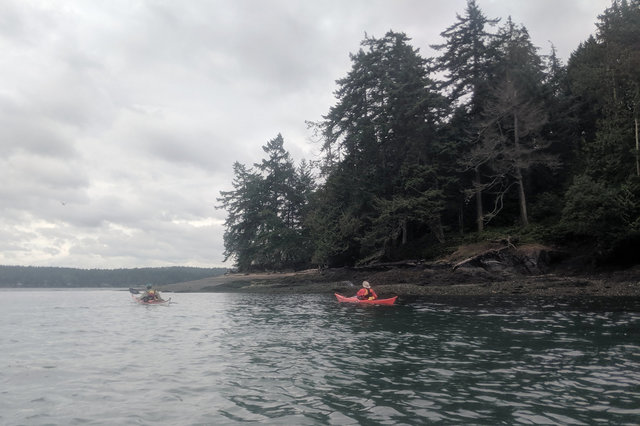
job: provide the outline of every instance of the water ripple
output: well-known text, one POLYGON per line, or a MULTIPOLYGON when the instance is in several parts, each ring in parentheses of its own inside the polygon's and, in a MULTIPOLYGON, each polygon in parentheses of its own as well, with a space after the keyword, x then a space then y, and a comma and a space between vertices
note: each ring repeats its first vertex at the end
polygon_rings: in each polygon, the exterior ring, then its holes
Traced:
POLYGON ((416 424, 429 422, 491 424, 551 424, 635 423, 640 413, 640 316, 637 311, 593 310, 545 302, 528 306, 478 302, 475 306, 446 303, 417 303, 388 307, 341 305, 328 296, 298 296, 292 297, 219 294, 172 294, 179 304, 164 308, 128 304, 126 292, 108 291, 19 291, 2 293, 0 307, 0 424, 232 424, 243 422, 290 424, 416 424))

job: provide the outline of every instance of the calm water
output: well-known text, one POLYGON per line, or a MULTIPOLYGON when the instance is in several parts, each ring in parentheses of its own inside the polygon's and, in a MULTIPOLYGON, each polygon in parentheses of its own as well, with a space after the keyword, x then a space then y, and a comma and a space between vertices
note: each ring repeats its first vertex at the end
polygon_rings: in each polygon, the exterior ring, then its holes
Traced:
POLYGON ((230 294, 171 294, 176 304, 167 307, 134 305, 125 291, 9 291, 0 291, 0 425, 142 424, 183 425, 258 422, 266 424, 483 424, 592 424, 596 423, 637 424, 640 420, 640 311, 637 307, 552 305, 545 301, 522 304, 475 302, 472 306, 440 301, 414 302, 392 307, 340 305, 329 295, 279 296, 230 294))

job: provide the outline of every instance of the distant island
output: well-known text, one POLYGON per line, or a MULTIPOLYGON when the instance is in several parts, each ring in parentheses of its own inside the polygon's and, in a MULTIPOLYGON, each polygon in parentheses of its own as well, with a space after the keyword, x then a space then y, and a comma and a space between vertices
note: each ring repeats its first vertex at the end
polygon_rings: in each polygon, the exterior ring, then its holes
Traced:
POLYGON ((107 287, 129 287, 142 286, 148 283, 158 286, 218 276, 227 272, 226 268, 169 267, 121 269, 84 269, 57 267, 9 266, 0 266, 0 288, 71 288, 88 287, 92 288, 107 287))

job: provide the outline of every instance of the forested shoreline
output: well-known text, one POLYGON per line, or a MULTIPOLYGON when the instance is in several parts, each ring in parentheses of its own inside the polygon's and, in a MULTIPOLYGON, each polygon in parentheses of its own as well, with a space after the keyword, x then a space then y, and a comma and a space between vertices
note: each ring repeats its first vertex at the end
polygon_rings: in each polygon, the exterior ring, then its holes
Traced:
POLYGON ((54 288, 103 287, 130 287, 143 286, 148 283, 158 286, 212 277, 224 274, 228 270, 224 268, 169 267, 149 268, 117 269, 85 269, 54 267, 13 266, 0 266, 0 287, 54 288))
POLYGON ((365 37, 358 52, 350 54, 352 69, 336 83, 336 102, 319 121, 308 123, 320 146, 321 158, 294 164, 280 134, 264 145, 265 159, 251 167, 235 162, 233 190, 221 192, 218 207, 227 210, 224 239, 226 259, 233 259, 240 271, 297 269, 320 266, 350 266, 402 259, 433 259, 459 244, 509 236, 509 241, 538 242, 568 248, 588 257, 593 264, 632 264, 640 262, 640 155, 638 122, 640 96, 640 0, 616 0, 598 17, 596 33, 576 47, 565 66, 550 45, 546 55, 533 45, 525 25, 485 16, 474 0, 468 0, 466 9, 441 33, 442 43, 433 46, 439 56, 425 59, 404 32, 389 31, 383 38, 365 37))

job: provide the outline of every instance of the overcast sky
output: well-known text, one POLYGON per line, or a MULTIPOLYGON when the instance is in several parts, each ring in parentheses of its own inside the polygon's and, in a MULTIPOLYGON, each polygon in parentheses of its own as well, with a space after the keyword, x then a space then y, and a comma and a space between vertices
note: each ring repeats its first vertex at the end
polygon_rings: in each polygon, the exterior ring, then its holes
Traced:
MULTIPOLYGON (((199 1, 149 0, 0 0, 0 264, 92 268, 119 268, 178 265, 207 267, 232 266, 223 262, 223 224, 226 212, 214 209, 220 191, 230 189, 233 161, 251 165, 263 158, 262 146, 281 133, 294 160, 314 159, 319 147, 312 142, 304 120, 318 121, 334 102, 335 80, 344 77, 350 69, 349 53, 356 52, 365 34, 380 38, 389 30, 406 33, 425 58, 435 55, 428 45, 443 42, 438 34, 455 22, 456 13, 464 14, 466 0, 203 0, 199 1)), ((476 0, 488 18, 511 18, 527 27, 541 54, 549 53, 551 41, 565 62, 579 43, 595 32, 596 17, 610 5, 610 0, 476 0)))

